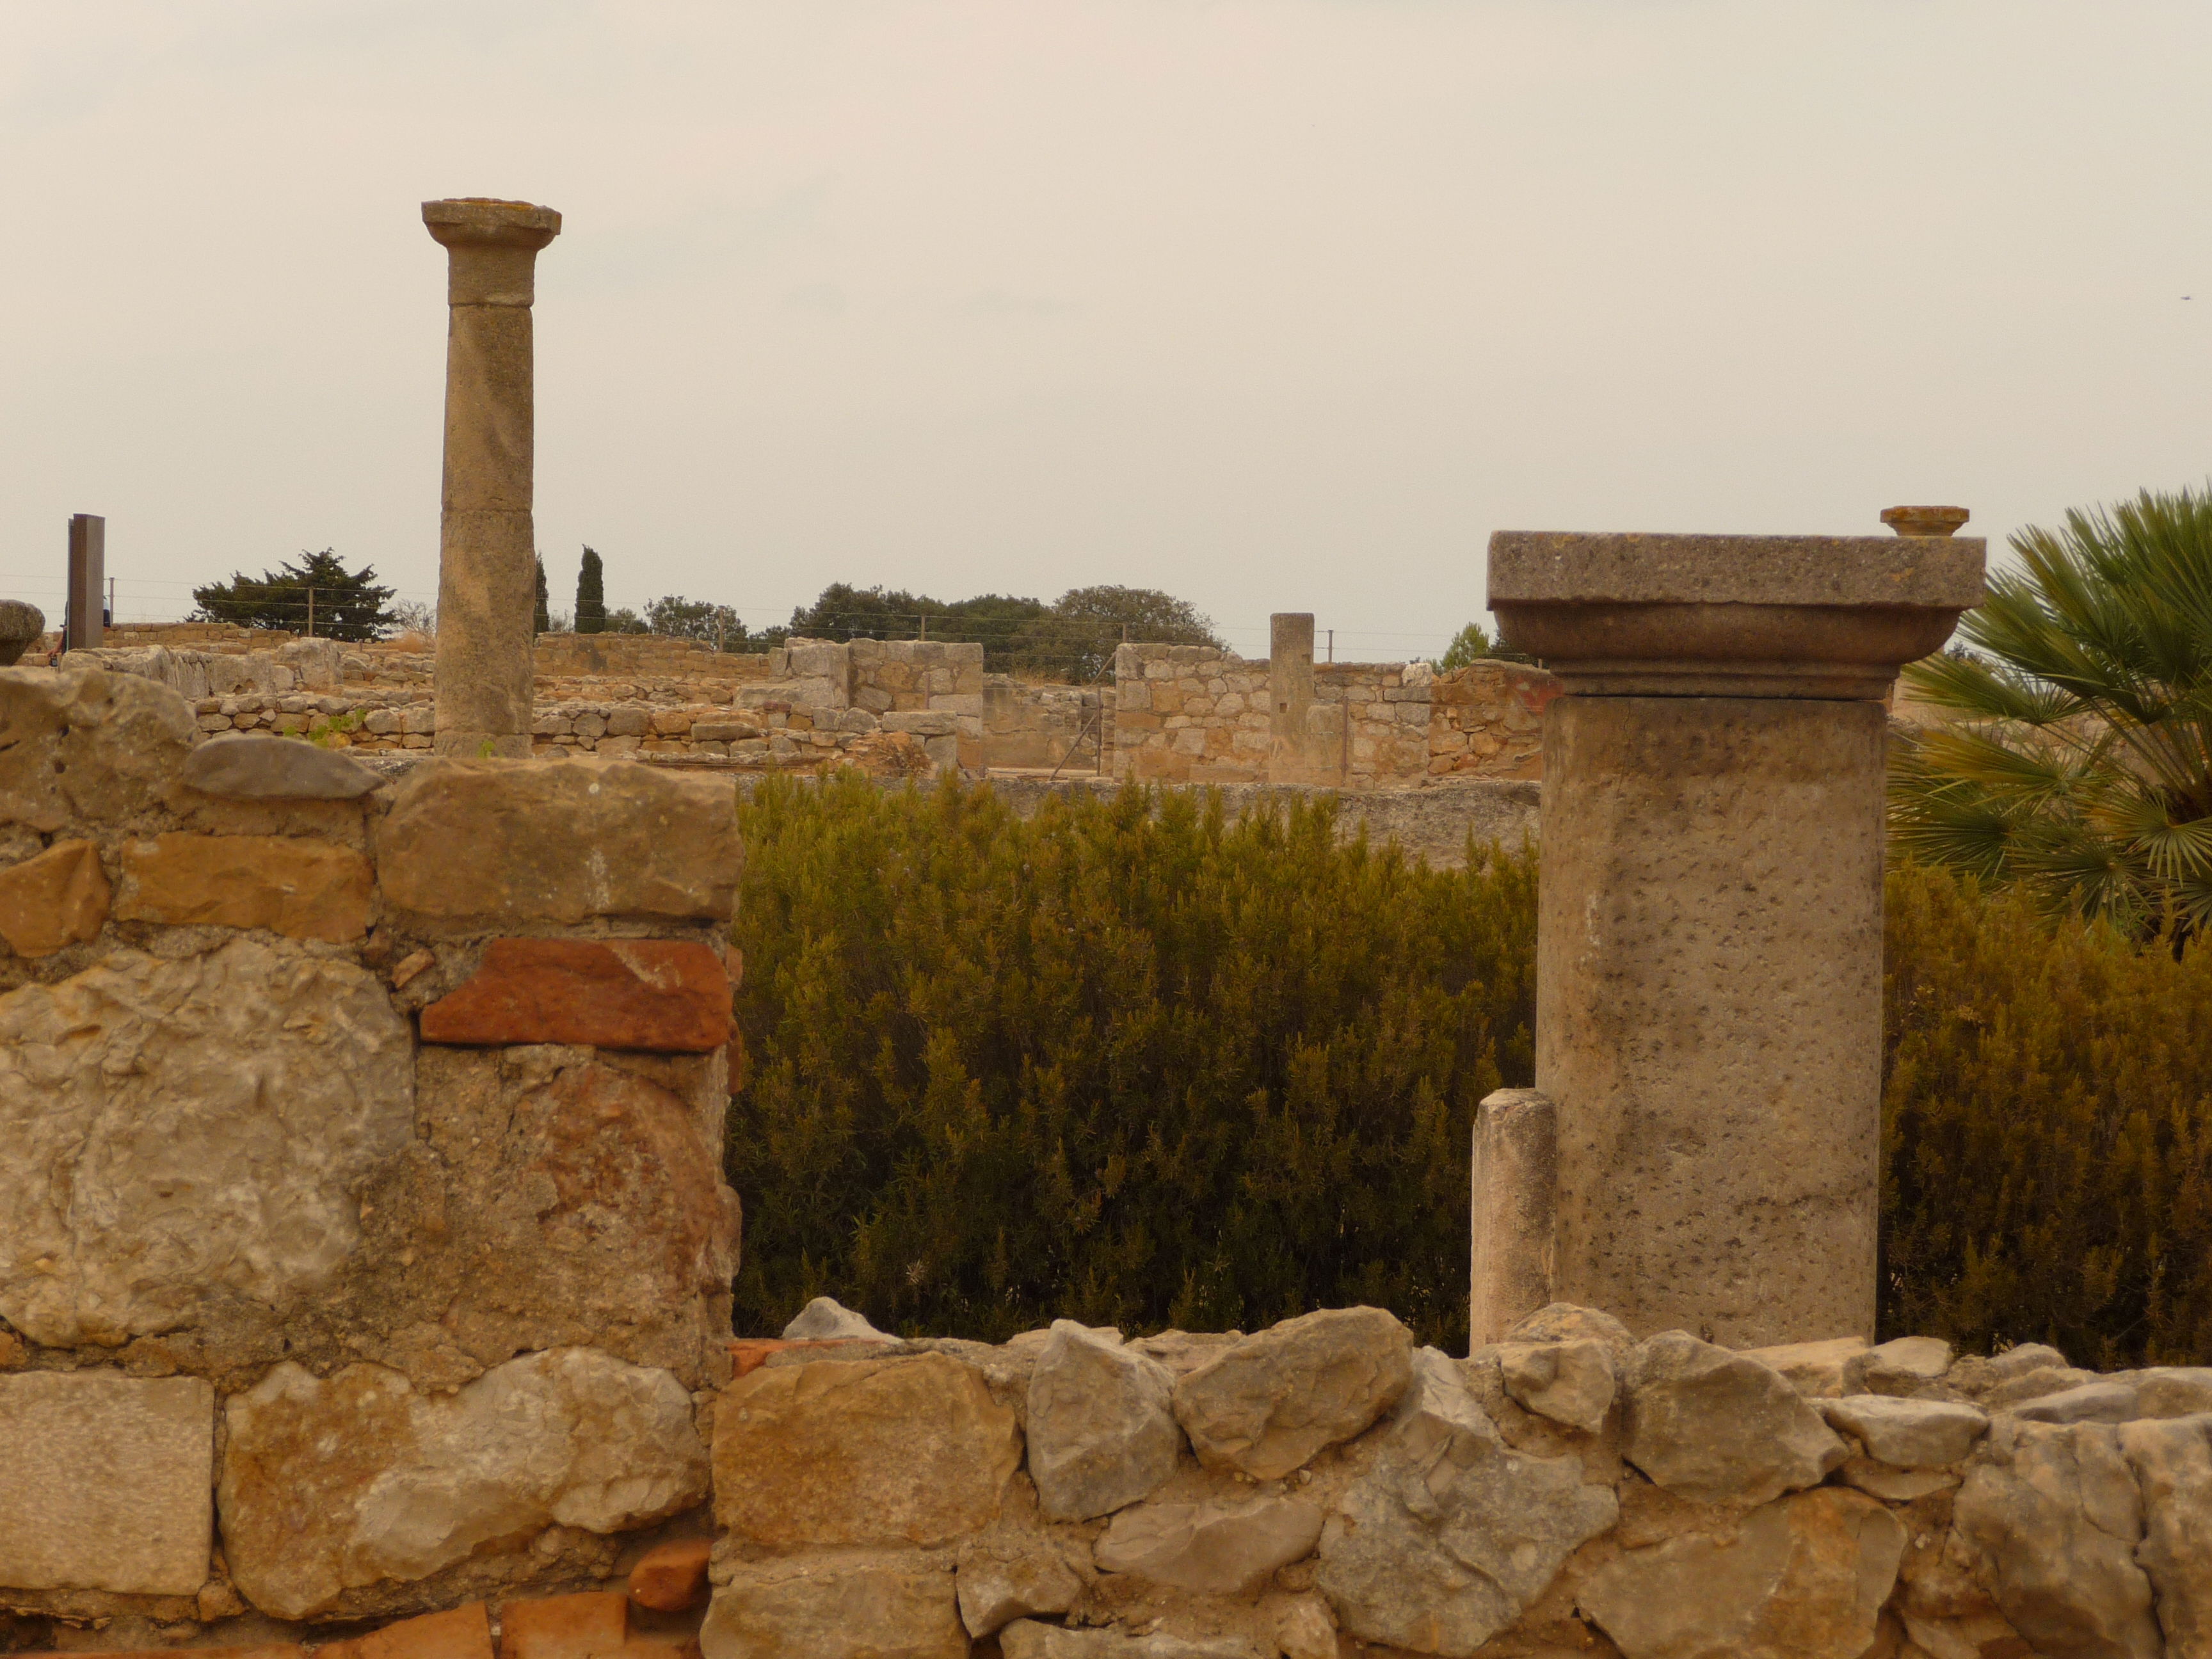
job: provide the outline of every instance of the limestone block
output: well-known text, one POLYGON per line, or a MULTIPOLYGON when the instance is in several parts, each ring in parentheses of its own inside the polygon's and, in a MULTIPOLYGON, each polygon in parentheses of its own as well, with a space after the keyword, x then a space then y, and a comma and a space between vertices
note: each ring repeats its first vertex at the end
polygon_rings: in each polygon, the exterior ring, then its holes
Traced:
POLYGON ((1615 1372, 1636 1342, 1626 1327, 1619 1319, 1601 1310, 1555 1301, 1520 1319, 1506 1331, 1504 1340, 1510 1343, 1547 1343, 1590 1340, 1605 1345, 1615 1362, 1615 1372))
POLYGON ((627 1582, 628 1598, 635 1605, 658 1612, 683 1612, 695 1606, 706 1592, 712 1541, 703 1537, 672 1540, 653 1547, 634 1565, 627 1582))
POLYGON ((2109 1656, 2111 1659, 2155 1659, 2162 1651, 2149 1581, 2135 1554, 2144 1538, 2143 1509, 2135 1477, 2122 1454, 2117 1429, 2103 1425, 2041 1425, 1998 1418, 1977 1455, 1954 1502, 1954 1525, 1978 1557, 1977 1574, 2007 1618, 2039 1654, 2109 1656))
POLYGON ((365 1195, 374 1206, 374 1243, 349 1273, 343 1312, 357 1323, 353 1346, 428 1384, 453 1387, 520 1352, 562 1346, 589 1345, 638 1364, 669 1369, 692 1388, 705 1384, 729 1333, 727 1299, 738 1238, 737 1198, 720 1180, 720 1062, 714 1056, 603 1057, 592 1050, 546 1046, 502 1049, 422 1048, 416 1073, 423 1139, 365 1195))
POLYGON ((1843 1393, 1907 1395, 1925 1384, 1941 1380, 1950 1366, 1953 1351, 1948 1342, 1931 1337, 1905 1337, 1872 1347, 1846 1363, 1843 1381, 1843 1393))
POLYGON ((1079 1522, 1110 1513, 1147 1496, 1173 1475, 1183 1438, 1172 1411, 1172 1376, 1158 1361, 1071 1321, 1055 1321, 1031 1376, 1027 1398, 1028 1468, 1047 1519, 1079 1522))
POLYGON ((1509 1449, 1452 1363, 1432 1349, 1416 1355, 1413 1380, 1387 1431, 1375 1462, 1340 1497, 1322 1536, 1316 1585, 1328 1597, 1343 1629, 1363 1639, 1430 1653, 1468 1656, 1515 1621, 1546 1591, 1572 1551, 1614 1524, 1620 1510, 1612 1488, 1584 1484, 1578 1459, 1533 1457, 1509 1449))
POLYGON ((709 1476, 687 1390, 667 1371, 632 1366, 592 1350, 563 1347, 507 1362, 450 1395, 419 1394, 398 1371, 356 1364, 324 1380, 287 1361, 226 1406, 228 1439, 216 1492, 225 1546, 235 1584, 261 1611, 291 1620, 345 1610, 347 1593, 385 1580, 416 1581, 486 1548, 527 1538, 554 1523, 605 1534, 641 1527, 702 1501, 709 1476))
POLYGON ((854 1339, 892 1340, 860 1314, 842 1306, 833 1298, 824 1296, 815 1297, 786 1325, 781 1335, 787 1340, 816 1340, 854 1339))
POLYGON ((1829 1487, 1771 1503, 1745 1517, 1738 1537, 1724 1540, 1692 1534, 1626 1553, 1591 1576, 1578 1592, 1578 1604, 1631 1659, 1860 1659, 1873 1648, 1879 1614, 1895 1583, 1907 1538, 1903 1525, 1871 1498, 1829 1487))
POLYGON ((641 707, 625 706, 613 708, 607 715, 605 730, 611 736, 641 736, 653 729, 652 710, 641 707))
POLYGON ((2046 1424, 2094 1423, 2119 1424, 2138 1417, 2139 1391, 2132 1379, 2111 1377, 2057 1391, 2011 1408, 2012 1413, 2024 1421, 2046 1424))
POLYGON ((608 1048, 704 1053, 726 1044, 731 1030, 731 987, 719 950, 697 941, 501 939, 490 941, 477 974, 453 992, 422 1009, 421 1030, 426 1042, 481 1045, 564 1043, 608 1048))
POLYGON ((2144 1418, 2166 1419, 2212 1411, 2212 1368, 2188 1367, 2157 1367, 2136 1373, 2137 1413, 2144 1418))
POLYGON ((0 934, 20 957, 38 957, 52 954, 69 945, 95 939, 108 915, 112 894, 95 844, 81 839, 58 842, 44 852, 0 872, 0 934))
POLYGON ((1291 1498, 1275 1497, 1243 1504, 1153 1503, 1121 1510, 1094 1547, 1097 1564, 1104 1571, 1133 1574, 1153 1582, 1207 1595, 1241 1595, 1252 1592, 1278 1569, 1313 1553, 1325 1519, 1319 1507, 1291 1498))
POLYGON ((35 1340, 52 1346, 114 1343, 194 1323, 226 1299, 246 1298, 280 1314, 329 1281, 360 1238, 354 1193, 363 1174, 407 1141, 413 1120, 411 1034, 378 980, 354 964, 241 938, 213 952, 167 962, 125 951, 55 986, 27 985, 0 999, 0 1315, 35 1340))
POLYGON ((1776 1372, 1758 1362, 1679 1332, 1666 1332, 1645 1340, 1629 1357, 1623 1380, 1626 1400, 1623 1455, 1660 1486, 1693 1501, 1753 1506, 1769 1503, 1783 1492, 1817 1484, 1848 1455, 1848 1449, 1813 1407, 1776 1372))
POLYGON ((1950 1402, 1901 1399, 1876 1395, 1859 1395, 1823 1403, 1821 1409, 1830 1426, 1856 1437, 1871 1457, 1899 1468, 1936 1468, 1962 1462, 1989 1425, 1987 1414, 1971 1406, 1950 1402))
POLYGON ((830 1360, 786 1367, 764 1367, 730 1384, 718 1405, 714 1443, 717 1516, 726 1530, 750 1544, 777 1550, 845 1546, 943 1546, 990 1522, 1020 1458, 1020 1437, 1012 1411, 995 1401, 978 1372, 944 1355, 933 1353, 850 1362, 830 1360))
POLYGON ((121 890, 113 910, 118 918, 177 925, 205 925, 269 929, 292 938, 342 942, 360 939, 368 927, 374 876, 367 859, 353 849, 312 838, 171 833, 126 842, 122 852, 121 890))
POLYGON ((1844 1394, 1844 1374, 1845 1366, 1870 1347, 1869 1338, 1856 1335, 1835 1339, 1773 1346, 1747 1350, 1747 1357, 1758 1360, 1784 1376, 1801 1395, 1808 1398, 1838 1398, 1844 1394))
POLYGON ((716 1592, 698 1638, 703 1659, 967 1659, 971 1646, 957 1611, 953 1575, 939 1565, 912 1556, 805 1558, 739 1566, 716 1592))
POLYGON ((1562 1342, 1504 1344, 1499 1350, 1501 1374, 1507 1390, 1523 1407, 1555 1420, 1594 1434, 1601 1428, 1613 1401, 1616 1385, 1611 1350, 1606 1343, 1590 1338, 1562 1342))
POLYGON ((1067 1612, 1077 1605, 1083 1590, 1082 1580, 1044 1534, 1034 1532, 1024 1537, 999 1536, 986 1533, 963 1540, 958 1555, 957 1579, 958 1603, 963 1624, 971 1635, 979 1638, 994 1633, 1016 1619, 1067 1612))
POLYGON ((1412 1378, 1412 1335, 1392 1315, 1376 1308, 1323 1310, 1294 1318, 1237 1343, 1177 1379, 1172 1394, 1175 1413, 1202 1464, 1235 1470, 1257 1480, 1277 1480, 1296 1470, 1326 1447, 1359 1435, 1398 1402, 1412 1378))
POLYGON ((1902 1468, 1856 1454, 1838 1467, 1835 1480, 1888 1503, 1909 1503, 1959 1486, 1960 1478, 1956 1473, 1940 1468, 1902 1468))
POLYGON ((183 781, 204 793, 234 799, 351 799, 369 793, 382 781, 376 773, 342 753, 311 744, 238 735, 213 738, 192 749, 183 767, 183 781))
POLYGON ((2212 1418, 2196 1416, 2127 1424, 2118 1431, 2119 1448, 2137 1482, 2144 1511, 2145 1535, 2135 1555, 2151 1581, 2168 1659, 2204 1659, 2212 1654, 2212 1418))
POLYGON ((387 902, 403 911, 445 922, 536 921, 574 923, 593 916, 635 915, 725 921, 730 916, 741 861, 733 789, 726 780, 676 775, 654 767, 581 757, 556 767, 521 761, 445 760, 410 771, 377 835, 377 854, 387 902))
POLYGON ((1000 1633, 1004 1659, 1273 1659, 1273 1656, 1253 1641, 1239 1638, 1186 1638, 1163 1633, 1133 1635, 1110 1630, 1069 1628, 1024 1620, 1007 1626, 1000 1633))
POLYGON ((211 1386, 198 1378, 136 1379, 103 1370, 68 1373, 28 1371, 0 1377, 0 1584, 16 1589, 89 1589, 125 1594, 190 1595, 209 1577, 215 1400, 211 1386))
POLYGON ((1988 1381, 1978 1391, 1978 1402, 1992 1413, 2104 1380, 2095 1372, 2066 1366, 2035 1366, 2005 1377, 1988 1381))
POLYGON ((10 739, 0 752, 0 823, 19 823, 51 834, 73 818, 106 823, 124 823, 166 804, 174 793, 197 728, 191 706, 178 693, 147 678, 73 665, 61 668, 23 667, 0 669, 0 728, 10 739))

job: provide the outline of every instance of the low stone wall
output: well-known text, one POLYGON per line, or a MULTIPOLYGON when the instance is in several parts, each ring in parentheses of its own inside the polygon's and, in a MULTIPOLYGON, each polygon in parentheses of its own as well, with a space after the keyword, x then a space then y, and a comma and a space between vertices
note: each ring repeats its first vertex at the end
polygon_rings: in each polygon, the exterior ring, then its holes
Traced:
POLYGON ((1427 772, 1432 776, 1468 775, 1534 779, 1542 776, 1542 712, 1562 691, 1559 680, 1544 671, 1522 664, 1484 660, 1434 676, 1430 685, 1427 772))
POLYGON ((1116 688, 1109 763, 1113 775, 1149 781, 1186 783, 1238 783, 1266 781, 1271 743, 1267 661, 1249 661, 1212 647, 1125 644, 1117 650, 1115 668, 1116 688))

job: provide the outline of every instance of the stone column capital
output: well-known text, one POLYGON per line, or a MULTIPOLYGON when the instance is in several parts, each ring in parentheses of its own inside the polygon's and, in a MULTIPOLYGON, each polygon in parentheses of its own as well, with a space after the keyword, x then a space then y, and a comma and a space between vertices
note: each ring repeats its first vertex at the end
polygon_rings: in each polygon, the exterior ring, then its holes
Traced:
POLYGON ((501 305, 527 307, 534 301, 534 257, 560 233, 562 216, 555 210, 530 204, 486 198, 450 198, 423 203, 422 218, 432 237, 449 251, 448 305, 501 305))
POLYGON ((1922 535, 1850 537, 1572 533, 1500 531, 1489 543, 1489 601, 1508 647, 1540 659, 1573 695, 1879 700, 1902 666, 1941 647, 1962 613, 1983 598, 1984 539, 1922 535))

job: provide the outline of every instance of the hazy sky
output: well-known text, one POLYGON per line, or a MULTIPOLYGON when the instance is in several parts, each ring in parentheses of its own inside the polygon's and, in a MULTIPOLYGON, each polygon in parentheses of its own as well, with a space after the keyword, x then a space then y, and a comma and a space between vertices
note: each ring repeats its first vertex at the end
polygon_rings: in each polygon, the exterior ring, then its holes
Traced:
POLYGON ((1960 502, 1992 539, 2075 504, 2205 480, 2212 455, 2212 3, 2185 0, 781 0, 780 3, 0 2, 0 592, 58 610, 67 515, 104 512, 123 616, 181 615, 189 586, 328 544, 422 598, 435 591, 446 258, 419 222, 426 197, 505 195, 559 208, 567 228, 539 261, 538 529, 558 606, 571 596, 580 543, 600 549, 615 604, 680 591, 773 623, 832 580, 915 587, 945 599, 1114 581, 1165 587, 1199 604, 1241 650, 1263 654, 1270 610, 1313 610, 1346 658, 1431 651, 1481 606, 1484 542, 1495 527, 1874 532, 1887 503, 1960 502))

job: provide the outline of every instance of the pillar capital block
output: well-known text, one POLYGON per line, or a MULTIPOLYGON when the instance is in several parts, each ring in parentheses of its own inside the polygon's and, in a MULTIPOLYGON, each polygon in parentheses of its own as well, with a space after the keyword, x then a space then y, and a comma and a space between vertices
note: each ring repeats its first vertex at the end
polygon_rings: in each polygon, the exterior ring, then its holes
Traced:
POLYGON ((433 238, 449 251, 448 300, 449 306, 485 305, 528 308, 534 301, 534 257, 559 234, 562 220, 557 210, 530 204, 485 198, 453 198, 423 203, 422 220, 433 238))
POLYGON ((1541 659, 1574 695, 1881 699, 1902 665, 1940 648, 1962 613, 1982 599, 1985 542, 1932 534, 1848 538, 1510 532, 1494 533, 1489 547, 1489 600, 1510 648, 1541 659))

